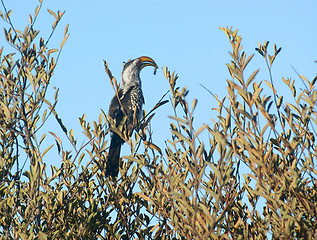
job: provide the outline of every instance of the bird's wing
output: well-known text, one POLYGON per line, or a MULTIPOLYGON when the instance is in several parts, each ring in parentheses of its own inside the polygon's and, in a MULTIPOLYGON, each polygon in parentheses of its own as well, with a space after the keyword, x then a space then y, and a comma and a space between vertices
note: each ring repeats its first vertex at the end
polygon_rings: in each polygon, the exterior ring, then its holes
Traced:
POLYGON ((118 99, 122 98, 122 89, 120 89, 116 95, 112 98, 109 109, 109 116, 115 120, 116 122, 116 124, 122 120, 122 116, 119 120, 118 118, 122 113, 121 107, 119 102, 118 99))
POLYGON ((121 124, 123 124, 122 132, 128 131, 123 135, 127 135, 131 137, 132 131, 135 127, 136 120, 139 120, 142 113, 142 106, 144 103, 144 99, 142 91, 138 86, 132 86, 125 90, 120 89, 116 95, 113 98, 110 104, 109 111, 109 116, 114 120, 117 128, 121 124))

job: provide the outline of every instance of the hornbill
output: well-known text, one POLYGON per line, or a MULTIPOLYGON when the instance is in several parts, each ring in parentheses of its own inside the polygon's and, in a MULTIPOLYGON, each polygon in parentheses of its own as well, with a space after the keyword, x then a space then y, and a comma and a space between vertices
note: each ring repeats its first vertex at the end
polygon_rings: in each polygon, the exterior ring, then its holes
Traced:
POLYGON ((136 127, 142 115, 142 106, 144 103, 144 99, 141 86, 140 71, 147 66, 152 66, 155 68, 154 73, 155 74, 158 67, 154 60, 149 57, 144 56, 128 61, 123 68, 121 76, 121 85, 120 87, 111 101, 109 109, 109 116, 113 119, 113 124, 116 128, 116 132, 110 125, 111 136, 111 140, 106 167, 105 176, 117 177, 119 170, 119 166, 120 152, 122 144, 131 136, 133 131, 136 127), (118 134, 118 130, 121 132, 118 134))

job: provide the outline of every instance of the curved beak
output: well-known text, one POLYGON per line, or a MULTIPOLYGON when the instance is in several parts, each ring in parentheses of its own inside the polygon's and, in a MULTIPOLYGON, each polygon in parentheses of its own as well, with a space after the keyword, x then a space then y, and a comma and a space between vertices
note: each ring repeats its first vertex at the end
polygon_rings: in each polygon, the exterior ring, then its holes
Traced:
POLYGON ((158 67, 154 60, 151 58, 146 56, 143 56, 138 58, 141 62, 141 69, 142 69, 147 66, 152 66, 156 69, 154 69, 154 74, 156 74, 156 71, 158 67))

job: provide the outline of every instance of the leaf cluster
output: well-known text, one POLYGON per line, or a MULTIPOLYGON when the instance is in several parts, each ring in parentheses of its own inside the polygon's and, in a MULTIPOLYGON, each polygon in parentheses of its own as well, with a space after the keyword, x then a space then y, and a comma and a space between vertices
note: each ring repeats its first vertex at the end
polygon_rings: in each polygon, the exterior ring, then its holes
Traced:
MULTIPOLYGON (((232 59, 227 65, 231 79, 227 81, 228 96, 221 98, 209 91, 218 104, 213 109, 218 116, 210 122, 195 129, 195 110, 199 101, 195 99, 189 104, 187 97, 189 90, 178 85, 178 75, 165 67, 163 73, 169 85, 170 105, 170 135, 167 139, 164 148, 152 140, 151 118, 155 118, 155 112, 168 102, 164 95, 150 111, 144 113, 133 136, 127 139, 132 153, 121 158, 119 178, 106 178, 104 172, 107 161, 108 137, 112 119, 102 111, 97 121, 87 122, 85 114, 78 119, 86 140, 79 145, 74 130, 66 127, 56 111, 58 96, 57 89, 53 100, 48 99, 47 95, 61 51, 69 35, 67 24, 59 49, 49 49, 48 44, 64 13, 48 11, 54 18, 52 31, 47 40, 40 36, 40 31, 35 29, 36 20, 42 8, 41 0, 34 14, 29 17, 29 23, 23 31, 14 28, 10 14, 3 5, 4 11, 0 16, 8 25, 4 32, 7 42, 13 49, 13 53, 5 54, 2 47, 0 56, 0 239, 312 239, 317 237, 317 217, 316 126, 317 121, 315 79, 310 81, 299 74, 305 88, 299 91, 295 79, 282 79, 290 91, 291 100, 282 96, 274 86, 272 66, 281 50, 274 45, 273 54, 269 53, 269 41, 256 48, 266 63, 269 80, 257 81, 258 69, 246 77, 245 70, 255 55, 247 56, 241 44, 242 37, 230 28, 220 28, 227 36, 232 48, 230 55, 232 59), (51 129, 41 135, 49 117, 54 117, 65 136, 60 136, 51 129), (47 159, 52 160, 52 149, 57 149, 54 165, 46 166, 47 159), (46 139, 47 133, 54 137, 53 144, 46 139)), ((105 70, 117 95, 118 85, 105 61, 105 70)))

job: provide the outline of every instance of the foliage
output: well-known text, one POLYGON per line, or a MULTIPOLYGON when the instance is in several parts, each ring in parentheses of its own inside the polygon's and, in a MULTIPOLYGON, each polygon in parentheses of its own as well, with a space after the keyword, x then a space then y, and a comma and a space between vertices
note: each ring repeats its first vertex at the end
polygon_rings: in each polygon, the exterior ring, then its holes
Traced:
MULTIPOLYGON (((131 154, 123 158, 118 179, 104 178, 104 167, 107 161, 108 135, 107 127, 111 122, 103 111, 98 120, 90 123, 85 120, 85 114, 78 119, 86 137, 85 143, 79 146, 72 130, 67 130, 55 109, 58 98, 58 89, 53 100, 46 98, 62 48, 69 35, 67 25, 59 49, 49 49, 48 44, 63 15, 59 12, 47 11, 55 18, 51 34, 46 41, 35 28, 36 19, 42 8, 42 0, 23 32, 14 27, 10 15, 3 4, 4 11, 0 17, 6 22, 5 37, 14 52, 6 54, 0 51, 0 195, 0 239, 268 239, 311 239, 317 237, 317 212, 316 127, 317 120, 315 78, 311 81, 300 75, 306 89, 299 91, 293 79, 283 79, 294 100, 286 101, 274 86, 271 68, 280 50, 274 44, 274 52, 271 56, 268 51, 269 41, 255 49, 264 57, 271 81, 256 81, 259 68, 246 77, 244 72, 253 55, 247 56, 241 45, 241 36, 230 28, 221 28, 228 38, 232 48, 232 61, 226 65, 232 79, 227 81, 228 95, 222 99, 211 93, 219 105, 214 108, 218 116, 212 123, 195 128, 194 121, 197 99, 190 104, 187 100, 188 89, 177 86, 178 76, 164 67, 163 72, 170 85, 170 102, 173 109, 170 122, 171 135, 166 141, 164 150, 151 141, 150 120, 155 117, 154 112, 167 102, 162 98, 144 118, 140 123, 140 129, 128 142, 131 148, 131 154), (55 117, 66 137, 59 136, 51 129, 45 133, 41 133, 50 117, 55 117), (56 165, 48 167, 45 163, 55 144, 57 150, 56 165), (46 137, 48 133, 55 138, 55 142, 47 144, 46 137), (66 149, 66 142, 70 143, 73 149, 66 149)), ((117 83, 105 62, 105 67, 115 91, 117 83)))

